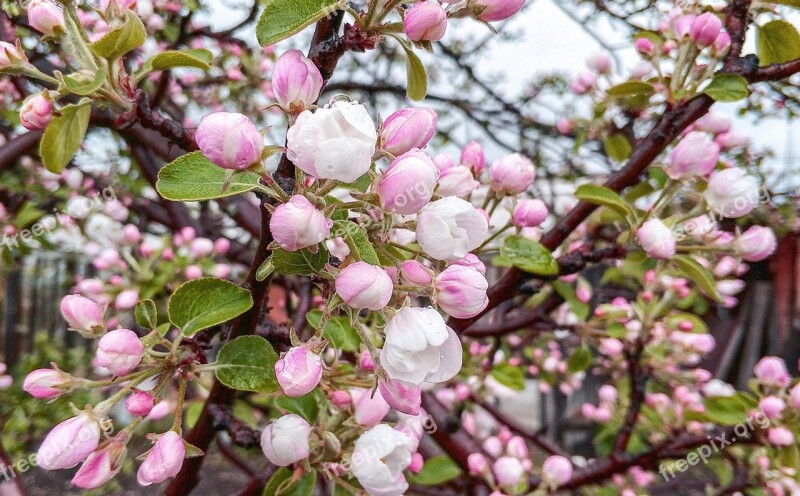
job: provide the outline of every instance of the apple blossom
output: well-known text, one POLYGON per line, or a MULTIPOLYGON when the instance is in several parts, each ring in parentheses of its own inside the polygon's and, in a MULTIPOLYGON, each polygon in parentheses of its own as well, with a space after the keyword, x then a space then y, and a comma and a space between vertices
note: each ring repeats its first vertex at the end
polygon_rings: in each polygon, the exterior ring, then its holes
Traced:
POLYGON ((315 111, 305 110, 298 117, 287 133, 287 158, 305 173, 319 179, 333 179, 345 182, 354 182, 369 170, 376 150, 377 132, 373 121, 365 107, 357 103, 339 100, 328 106, 320 108, 315 111))
POLYGON ((425 107, 405 108, 397 111, 390 115, 383 123, 381 134, 382 149, 396 156, 401 155, 415 148, 420 149, 426 146, 436 131, 437 119, 437 114, 433 109, 425 107))
POLYGON ((206 116, 202 119, 195 133, 195 139, 199 148, 205 157, 222 168, 236 170, 245 169, 260 161, 263 148, 263 139, 257 128, 247 116, 237 113, 217 112, 206 116))
POLYGON ((479 475, 485 473, 488 469, 488 462, 486 458, 483 454, 479 453, 471 453, 468 457, 467 463, 468 463, 469 472, 474 475, 479 475))
POLYGON ((87 337, 96 336, 103 333, 105 329, 104 315, 105 311, 103 307, 88 298, 78 295, 69 295, 62 298, 60 305, 60 310, 63 317, 67 322, 70 329, 74 330, 87 337))
POLYGON ((410 40, 414 41, 439 41, 444 35, 447 28, 447 14, 442 7, 435 3, 422 0, 415 3, 406 11, 403 24, 404 31, 410 40))
POLYGON ((284 393, 290 397, 301 397, 315 389, 320 382, 323 372, 322 360, 319 354, 313 352, 306 346, 294 346, 274 364, 274 368, 277 379, 284 393))
POLYGON ((290 198, 288 202, 282 204, 277 207, 270 219, 269 228, 275 242, 283 249, 293 252, 308 247, 314 246, 326 239, 329 235, 333 222, 325 217, 323 213, 311 204, 304 196, 296 195, 290 198))
POLYGON ((480 186, 480 183, 474 179, 472 170, 462 165, 458 165, 450 168, 440 174, 437 192, 438 195, 443 197, 452 196, 463 198, 467 197, 480 186))
POLYGON ((27 392, 32 396, 39 399, 49 399, 57 397, 67 391, 66 387, 69 386, 73 378, 69 374, 57 369, 37 369, 30 372, 25 378, 23 382, 23 390, 27 392))
POLYGON ((774 253, 777 247, 777 239, 772 229, 762 226, 751 226, 735 239, 734 244, 734 249, 743 259, 749 262, 757 262, 765 259, 774 253))
POLYGON ((43 34, 50 36, 55 36, 64 31, 65 22, 63 10, 50 0, 31 0, 27 7, 28 20, 31 27, 43 34))
POLYGON ((85 460, 99 445, 101 430, 100 425, 95 417, 87 413, 82 413, 60 423, 50 431, 44 440, 37 453, 37 462, 40 467, 46 470, 52 470, 70 468, 85 460))
POLYGON ((379 390, 381 395, 389 406, 400 412, 410 415, 418 415, 420 411, 421 401, 421 391, 419 386, 399 380, 388 379, 379 381, 379 390))
POLYGON ((482 9, 478 15, 479 19, 487 22, 502 21, 508 19, 522 9, 525 4, 526 0, 475 0, 475 4, 482 9))
POLYGON ((572 463, 565 457, 557 455, 547 457, 542 466, 542 479, 543 483, 550 487, 557 487, 565 483, 571 478, 573 471, 572 463))
POLYGON ((432 271, 416 260, 408 260, 401 263, 400 279, 402 283, 406 285, 429 286, 433 280, 432 271))
POLYGON ((450 265, 434 279, 435 299, 438 306, 450 316, 463 319, 476 316, 486 308, 489 302, 487 294, 488 283, 484 275, 473 268, 459 265, 450 265))
POLYGON ((139 298, 139 294, 138 291, 131 289, 120 291, 114 301, 114 307, 118 310, 126 310, 133 309, 136 305, 139 298))
POLYGON ((385 424, 379 424, 361 435, 356 441, 351 458, 353 475, 357 478, 362 487, 372 496, 399 496, 405 493, 408 488, 403 472, 411 462, 411 454, 409 437, 385 424))
POLYGON ((761 399, 758 404, 760 409, 763 411, 767 418, 773 420, 778 419, 786 408, 786 402, 782 399, 775 396, 768 396, 761 399))
POLYGON ((700 47, 705 47, 711 45, 717 38, 722 28, 722 22, 719 17, 712 13, 706 12, 693 19, 690 28, 690 38, 700 47))
POLYGON ((786 387, 790 379, 786 366, 783 360, 777 357, 772 356, 768 356, 760 359, 754 368, 754 374, 762 383, 768 386, 779 387, 786 387))
POLYGON ((469 252, 480 246, 488 238, 488 221, 482 214, 469 203, 464 200, 453 197, 448 197, 430 203, 420 211, 417 222, 416 234, 419 245, 426 254, 438 260, 453 260, 463 258, 469 252))
POLYGON ((405 215, 415 214, 430 201, 439 176, 439 172, 429 157, 418 149, 412 149, 396 158, 385 171, 378 181, 377 190, 382 208, 405 215))
POLYGON ((274 65, 271 78, 273 93, 278 102, 288 109, 293 103, 303 106, 312 105, 318 98, 324 82, 319 70, 313 62, 307 58, 298 50, 289 50, 280 56, 274 65))
POLYGON ((278 466, 288 466, 309 456, 309 441, 312 428, 307 421, 298 415, 294 414, 288 414, 280 417, 264 428, 261 437, 261 447, 264 454, 271 463, 278 466))
POLYGON ((643 223, 635 235, 642 247, 649 256, 656 258, 668 258, 674 255, 676 250, 676 242, 671 230, 659 219, 651 219, 643 223))
POLYGON ((547 207, 541 200, 535 199, 523 199, 518 202, 514 209, 512 218, 515 226, 519 228, 530 227, 536 227, 546 220, 548 213, 547 207))
POLYGON ((524 469, 519 459, 509 456, 503 456, 498 458, 493 465, 492 470, 499 485, 507 487, 513 486, 518 483, 524 474, 524 469))
POLYGON ((137 367, 143 358, 144 350, 144 346, 138 336, 133 331, 126 329, 119 329, 109 332, 99 340, 96 358, 97 364, 106 368, 115 375, 119 376, 123 376, 129 373, 137 367))
POLYGON ((484 151, 482 145, 476 141, 471 141, 462 148, 460 159, 460 163, 471 170, 475 176, 480 176, 481 172, 484 170, 486 162, 484 151))
POLYGON ((414 384, 419 384, 424 381, 434 383, 447 381, 457 374, 461 368, 462 360, 462 353, 460 340, 453 330, 448 327, 439 313, 431 308, 415 308, 407 307, 399 310, 387 324, 384 330, 386 336, 381 355, 380 363, 392 379, 405 381, 414 384))
POLYGON ((168 479, 176 476, 182 467, 186 453, 186 448, 183 440, 179 434, 174 431, 169 431, 160 435, 152 448, 148 453, 144 461, 140 466, 137 473, 137 480, 140 485, 147 486, 160 483, 168 479))
POLYGON ((122 468, 127 454, 126 444, 127 438, 124 435, 120 438, 115 438, 108 444, 104 447, 90 454, 83 463, 72 479, 71 483, 77 487, 84 489, 95 489, 100 487, 108 482, 119 473, 122 468))
POLYGON ((53 109, 51 101, 41 93, 31 96, 24 101, 20 111, 20 123, 27 129, 34 131, 42 130, 46 128, 52 117, 52 113, 53 109))
POLYGON ((793 445, 795 441, 794 434, 788 429, 784 427, 773 427, 768 430, 767 434, 768 442, 774 446, 789 446, 793 445))
POLYGON ((360 261, 347 266, 340 272, 335 281, 335 288, 337 293, 347 305, 357 309, 367 309, 375 311, 385 308, 391 299, 393 290, 393 282, 385 270, 379 267, 360 261))
POLYGON ((535 171, 532 163, 528 158, 516 153, 499 158, 490 165, 489 171, 491 178, 491 189, 496 192, 500 192, 514 194, 526 191, 532 184, 535 177, 535 171))
POLYGON ((150 414, 155 404, 155 399, 148 391, 136 391, 128 397, 125 402, 125 406, 128 412, 135 416, 146 416, 150 414))
POLYGON ((706 176, 714 169, 719 158, 719 146, 702 133, 693 131, 685 135, 671 153, 669 166, 664 170, 670 178, 678 180, 698 176, 706 176))
POLYGON ((755 177, 748 175, 742 168, 730 168, 713 173, 708 182, 707 188, 703 194, 708 205, 711 210, 723 216, 733 218, 741 217, 751 212, 759 202, 759 184, 755 177))

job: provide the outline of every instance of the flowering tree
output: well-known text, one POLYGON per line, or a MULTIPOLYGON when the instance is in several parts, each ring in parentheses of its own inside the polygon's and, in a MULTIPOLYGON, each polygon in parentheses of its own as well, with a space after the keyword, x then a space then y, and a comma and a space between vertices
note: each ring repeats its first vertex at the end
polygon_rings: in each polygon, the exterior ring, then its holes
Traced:
POLYGON ((583 103, 547 121, 531 118, 524 104, 505 100, 472 70, 468 52, 439 43, 447 32, 477 21, 493 32, 524 7, 524 0, 398 1, 274 0, 254 4, 241 25, 218 32, 195 21, 205 7, 198 2, 103 0, 96 4, 34 0, 22 5, 4 2, 0 64, 6 111, 1 156, 5 255, 11 260, 35 249, 79 250, 91 256, 97 276, 79 279, 59 307, 70 329, 93 342, 93 367, 78 374, 64 364, 29 370, 19 386, 60 422, 39 442, 36 463, 44 471, 79 467, 70 481, 80 489, 112 488, 130 452, 140 486, 163 483, 168 496, 192 492, 214 438, 221 435, 243 450, 225 455, 250 478, 235 494, 434 494, 542 494, 577 491, 581 494, 642 494, 667 483, 687 495, 702 471, 700 490, 718 494, 798 494, 800 385, 793 385, 785 363, 775 356, 759 360, 748 391, 736 391, 700 366, 715 344, 702 317, 713 307, 735 307, 749 264, 770 257, 794 207, 772 197, 758 170, 764 156, 724 118, 708 112, 717 101, 735 102, 756 115, 790 111, 796 103, 787 79, 800 70, 800 35, 787 20, 798 2, 668 2, 584 2, 630 28, 641 64, 623 77, 612 75, 610 56, 593 57, 589 71, 568 82, 553 76, 539 82, 537 91, 583 103), (597 429, 592 459, 572 455, 551 439, 529 431, 503 410, 503 399, 525 394, 526 377, 570 395, 588 379, 601 383, 595 403, 584 404, 580 414, 597 429), (487 101, 428 93, 428 75, 417 53, 426 51, 466 76, 464 95, 478 88, 487 101), (454 107, 481 127, 480 139, 464 144, 459 158, 433 153, 452 125, 454 107), (570 180, 574 202, 558 204, 537 178, 570 180), (376 68, 384 58, 390 74, 398 59, 406 61, 404 85, 377 80, 376 68), (308 53, 273 47, 314 25, 308 53), (757 55, 742 54, 748 28, 755 27, 757 55), (374 102, 369 106, 343 94, 319 102, 326 87, 374 102), (394 106, 384 120, 376 112, 380 94, 394 106), (546 143, 565 149, 569 159, 541 152, 546 143), (341 59, 349 53, 347 74, 331 80, 341 59), (427 98, 444 111, 400 102, 427 98), (242 40, 254 30, 262 49, 242 40), (602 174, 587 173, 592 160, 604 166, 602 174), (519 143, 506 141, 511 126, 519 143))

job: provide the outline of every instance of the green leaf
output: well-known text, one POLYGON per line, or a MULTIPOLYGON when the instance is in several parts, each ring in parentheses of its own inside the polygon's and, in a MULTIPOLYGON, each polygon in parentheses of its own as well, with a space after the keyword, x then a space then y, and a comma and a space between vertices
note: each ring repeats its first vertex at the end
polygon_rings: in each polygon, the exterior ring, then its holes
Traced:
POLYGON ((126 18, 124 23, 109 32, 100 39, 94 43, 89 45, 93 53, 102 58, 112 61, 117 59, 129 52, 143 45, 146 39, 147 34, 144 26, 139 16, 130 10, 126 10, 126 18))
POLYGON ((135 308, 135 319, 138 325, 143 328, 153 330, 158 326, 156 303, 149 299, 145 299, 138 302, 135 308))
POLYGON ((174 201, 197 201, 222 198, 250 191, 258 187, 259 175, 246 171, 239 171, 229 178, 227 170, 218 166, 203 156, 201 152, 197 151, 182 156, 162 168, 159 172, 156 188, 163 198, 174 201), (227 187, 223 190, 227 182, 227 187))
POLYGON ((501 363, 493 367, 491 374, 492 377, 500 383, 510 388, 517 390, 524 390, 524 375, 521 369, 518 367, 513 366, 507 363, 501 363))
POLYGON ((632 146, 626 137, 622 134, 615 134, 604 139, 603 142, 605 152, 613 161, 621 162, 627 160, 630 156, 632 152, 632 146))
POLYGON ((169 319, 176 326, 182 330, 185 335, 192 335, 201 330, 223 323, 240 315, 252 307, 253 303, 252 297, 249 291, 231 282, 211 276, 190 281, 183 284, 173 293, 168 302, 169 319))
MULTIPOLYGON (((329 339, 335 348, 351 352, 359 352, 361 344, 357 330, 351 324, 349 319, 345 316, 334 316, 329 319, 325 326, 323 333, 324 338, 329 339)), ((324 313, 320 310, 313 310, 308 313, 306 318, 310 325, 318 330, 324 313)))
POLYGON ((363 261, 372 265, 380 266, 380 261, 376 252, 366 233, 363 228, 354 222, 345 220, 336 220, 331 233, 331 238, 341 237, 349 247, 351 257, 358 261, 363 261))
POLYGON ((91 94, 98 90, 103 84, 106 75, 104 70, 98 68, 93 75, 89 69, 80 71, 67 75, 61 75, 61 79, 69 92, 81 96, 86 96, 91 94))
POLYGON ((405 43, 401 43, 406 53, 407 59, 407 97, 415 101, 420 101, 424 99, 427 93, 427 74, 424 66, 418 56, 405 43))
POLYGON ((440 455, 427 459, 422 469, 418 474, 410 474, 407 476, 409 483, 425 486, 430 486, 443 484, 459 476, 462 472, 458 465, 449 457, 445 455, 440 455))
POLYGON ((749 86, 746 80, 740 76, 727 74, 721 74, 714 77, 709 85, 702 91, 716 101, 727 102, 735 102, 746 98, 749 94, 749 86))
POLYGON ((757 49, 757 55, 762 66, 773 64, 786 62, 800 58, 800 36, 794 26, 788 22, 783 20, 774 20, 762 26, 757 27, 757 35, 756 39, 757 49))
POLYGON ((299 415, 313 425, 319 413, 320 404, 322 400, 320 389, 315 390, 299 398, 291 397, 285 395, 278 397, 275 401, 276 406, 288 412, 299 415))
POLYGON ((557 262, 550 251, 538 242, 519 236, 507 236, 500 250, 500 255, 492 259, 495 265, 508 267, 513 266, 530 273, 538 275, 549 276, 553 276, 559 274, 559 267, 557 262))
POLYGON ((705 399, 705 416, 714 422, 723 425, 735 425, 745 421, 747 417, 748 410, 744 403, 738 398, 734 396, 730 397, 724 397, 718 396, 716 397, 709 397, 705 399))
POLYGON ((313 253, 307 248, 293 252, 290 252, 280 248, 273 249, 272 260, 272 265, 277 273, 285 275, 311 275, 323 270, 329 259, 329 255, 326 249, 319 247, 317 253, 313 253))
POLYGON ((278 356, 268 341, 260 336, 241 336, 224 345, 217 356, 215 373, 218 380, 225 385, 230 388, 242 391, 261 392, 276 392, 279 388, 275 375, 274 366, 278 359, 278 356))
POLYGON ((605 187, 592 184, 585 184, 578 187, 575 193, 575 197, 582 201, 593 204, 608 207, 624 217, 635 217, 634 211, 630 205, 614 191, 605 187))
POLYGON ((568 358, 567 363, 568 371, 573 374, 588 369, 592 363, 592 354, 586 347, 582 347, 575 350, 568 358))
POLYGON ((324 17, 332 15, 343 6, 341 0, 266 0, 264 10, 259 19, 256 28, 256 34, 258 42, 262 46, 270 45, 287 38, 301 31, 301 30, 324 17))
POLYGON ((49 172, 60 173, 75 155, 84 139, 88 127, 91 110, 90 106, 86 104, 67 105, 61 109, 60 115, 54 116, 45 130, 40 142, 40 155, 43 163, 49 172))
POLYGON ((706 295, 718 302, 723 301, 717 290, 714 278, 710 271, 701 265, 695 260, 689 256, 683 255, 676 255, 671 258, 672 261, 678 268, 682 272, 686 275, 688 279, 695 283, 706 295))
POLYGON ((610 96, 615 97, 626 97, 644 95, 652 95, 655 91, 654 87, 650 84, 640 81, 628 81, 609 88, 606 93, 610 96))
POLYGON ((189 49, 177 51, 167 51, 156 55, 147 60, 141 69, 146 72, 165 70, 180 67, 191 67, 206 70, 210 69, 213 59, 213 55, 209 50, 203 49, 189 49))
POLYGON ((311 496, 314 492, 316 484, 317 475, 314 471, 305 474, 296 481, 293 480, 293 471, 285 467, 281 467, 271 477, 264 488, 262 496, 311 496))

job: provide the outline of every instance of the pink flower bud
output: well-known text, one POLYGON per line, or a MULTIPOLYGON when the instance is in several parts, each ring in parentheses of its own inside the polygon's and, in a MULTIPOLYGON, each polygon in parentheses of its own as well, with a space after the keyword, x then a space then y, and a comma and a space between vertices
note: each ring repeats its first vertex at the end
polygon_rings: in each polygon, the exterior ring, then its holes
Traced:
POLYGON ((496 436, 490 436, 484 440, 482 447, 486 453, 493 457, 499 457, 503 452, 503 444, 500 439, 496 436))
POLYGON ((24 102, 20 110, 20 123, 27 129, 34 131, 45 129, 49 123, 52 117, 52 103, 43 95, 40 93, 28 97, 24 102))
POLYGON ((768 432, 768 442, 774 446, 790 446, 795 442, 793 433, 790 430, 783 427, 771 427, 768 432))
POLYGON ((407 468, 410 472, 415 474, 419 473, 422 469, 424 465, 424 458, 418 453, 414 453, 411 457, 411 462, 407 468))
POLYGON ((498 484, 498 485, 510 487, 516 485, 521 479, 524 474, 524 469, 520 461, 516 458, 504 456, 497 459, 493 465, 492 469, 498 484))
POLYGON ((38 369, 29 373, 24 380, 22 389, 34 397, 40 399, 49 399, 57 397, 67 391, 66 386, 69 386, 72 379, 70 375, 57 369, 38 369))
POLYGON ((545 485, 554 488, 559 486, 567 482, 572 477, 573 469, 572 463, 565 456, 549 456, 544 462, 542 466, 542 480, 545 485))
POLYGON ((160 483, 177 475, 182 466, 186 452, 186 448, 183 440, 180 435, 173 431, 168 431, 160 436, 148 454, 137 472, 137 480, 140 485, 147 486, 160 483))
POLYGON ((280 247, 288 251, 295 251, 308 247, 315 246, 329 236, 333 222, 325 217, 323 213, 315 207, 304 196, 294 195, 288 202, 278 206, 270 219, 270 231, 280 247))
POLYGON ((124 290, 118 294, 114 301, 114 305, 117 310, 127 310, 132 309, 136 306, 139 296, 138 292, 135 290, 124 290))
POLYGON ((548 210, 545 204, 540 200, 536 199, 532 200, 528 199, 523 199, 518 202, 513 212, 513 222, 515 226, 519 228, 530 227, 536 227, 546 220, 548 214, 548 210))
POLYGON ((486 162, 483 147, 478 141, 472 141, 467 143, 462 150, 460 159, 461 165, 468 167, 476 176, 479 176, 485 167, 486 162))
POLYGON ((488 462, 486 458, 483 454, 479 453, 471 453, 468 457, 467 462, 470 474, 475 475, 480 475, 484 473, 488 470, 488 462))
POLYGON ((433 280, 436 291, 435 301, 446 313, 456 318, 470 318, 476 316, 488 306, 488 283, 485 277, 475 269, 459 265, 450 265, 433 280))
POLYGON ((786 405, 785 401, 775 396, 768 396, 763 398, 759 402, 759 407, 769 419, 775 420, 780 417, 782 412, 786 409, 786 405))
POLYGON ((444 36, 447 26, 447 13, 437 4, 422 0, 412 5, 412 7, 406 11, 404 22, 404 30, 409 39, 413 41, 439 41, 444 36))
POLYGON ((790 405, 795 409, 800 409, 800 384, 796 384, 789 392, 790 398, 790 405))
POLYGON ((364 262, 356 262, 344 268, 336 278, 335 287, 337 294, 350 306, 357 309, 366 308, 375 311, 384 308, 391 299, 393 288, 392 280, 384 269, 364 262))
POLYGON ((350 394, 346 391, 342 390, 336 390, 331 393, 331 402, 339 408, 346 408, 352 402, 350 394))
POLYGON ((411 383, 399 380, 389 379, 379 381, 379 390, 381 395, 388 405, 398 411, 405 414, 414 416, 419 415, 421 404, 421 391, 419 386, 411 383))
POLYGON ((262 430, 261 447, 266 458, 275 465, 284 467, 308 457, 309 453, 309 440, 311 432, 311 427, 307 421, 298 415, 294 414, 288 414, 277 419, 262 430))
POLYGON ((135 369, 142 360, 144 352, 144 346, 138 336, 133 331, 126 329, 117 329, 106 334, 99 340, 96 355, 96 361, 98 365, 106 368, 113 374, 117 376, 122 376, 126 375, 135 369))
POLYGON ((777 239, 772 229, 762 226, 752 226, 742 233, 734 242, 734 250, 745 260, 751 262, 757 262, 765 259, 774 253, 777 247, 777 239))
POLYGON ((401 155, 415 148, 424 148, 436 131, 437 115, 433 109, 425 107, 419 108, 407 108, 399 110, 390 115, 383 124, 381 135, 382 148, 393 155, 401 155))
POLYGON ((522 9, 526 0, 476 0, 476 4, 485 8, 478 14, 478 19, 488 22, 501 21, 508 19, 522 9))
POLYGON ((637 51, 643 54, 648 56, 653 54, 655 48, 653 42, 649 39, 645 37, 640 37, 635 40, 634 45, 637 51))
POLYGON ((73 477, 72 484, 83 489, 95 489, 101 487, 117 475, 122 468, 127 453, 125 435, 121 439, 115 438, 105 447, 91 453, 73 477))
POLYGON ((760 359, 754 368, 754 375, 765 385, 775 387, 785 387, 788 385, 790 378, 784 362, 782 359, 772 356, 768 356, 760 359))
POLYGON ((305 346, 294 346, 284 356, 275 363, 274 367, 278 382, 286 395, 290 397, 301 397, 314 390, 322 378, 322 359, 319 355, 311 351, 305 346))
POLYGON ((715 52, 719 55, 723 55, 727 53, 730 47, 731 41, 730 35, 726 31, 721 31, 717 37, 714 41, 713 46, 715 52))
POLYGON ((97 336, 105 330, 104 315, 105 311, 100 305, 89 299, 79 295, 68 295, 61 300, 60 307, 61 314, 68 324, 70 329, 74 330, 88 336, 97 336))
POLYGON ((272 83, 273 93, 278 102, 285 108, 289 108, 292 103, 304 106, 312 105, 319 97, 324 81, 318 68, 298 50, 289 50, 279 57, 274 66, 272 74, 272 83))
POLYGON ((456 165, 453 159, 450 155, 445 153, 441 153, 433 157, 433 161, 438 170, 442 173, 456 165))
POLYGON ((58 35, 57 31, 63 32, 65 24, 64 15, 61 9, 49 0, 32 0, 27 9, 27 13, 30 26, 44 35, 53 36, 58 35))
POLYGON ((210 239, 204 238, 197 238, 191 241, 190 247, 190 251, 193 257, 197 258, 201 258, 209 256, 214 252, 214 243, 210 239))
POLYGON ((459 265, 473 268, 479 272, 484 275, 486 274, 486 266, 476 255, 472 253, 468 253, 465 257, 454 261, 450 262, 451 265, 459 265))
POLYGON ((401 264, 400 280, 404 285, 421 286, 428 286, 433 282, 432 272, 421 263, 415 260, 407 260, 401 264))
POLYGON ((718 113, 712 113, 707 114, 695 122, 694 129, 698 131, 714 134, 728 133, 731 128, 731 121, 726 117, 718 113))
POLYGON ((719 160, 719 145, 709 140, 705 134, 697 132, 690 132, 683 138, 670 154, 670 165, 664 170, 671 179, 680 179, 698 176, 706 176, 713 170, 719 160))
POLYGON ((51 470, 71 468, 87 458, 98 447, 101 433, 100 425, 94 417, 86 413, 82 413, 60 423, 50 431, 37 452, 37 462, 40 467, 46 470, 51 470))
POLYGON ((461 198, 466 198, 481 185, 474 179, 473 172, 465 166, 459 165, 450 168, 441 173, 438 184, 437 194, 442 197, 453 196, 461 198))
POLYGON ((380 423, 387 414, 391 408, 381 393, 359 388, 351 388, 350 391, 352 401, 355 407, 355 419, 358 424, 363 426, 370 427, 380 423))
POLYGON ((519 154, 514 153, 500 158, 494 161, 490 166, 491 184, 491 189, 496 192, 502 192, 514 194, 526 191, 532 184, 535 177, 535 171, 532 162, 527 158, 519 154))
POLYGON ((222 255, 226 254, 230 248, 231 244, 230 240, 226 238, 219 238, 214 241, 214 251, 219 254, 222 255))
POLYGON ((143 391, 136 391, 126 399, 125 406, 129 413, 135 416, 146 416, 150 414, 155 404, 155 399, 149 392, 143 391))
POLYGON ((186 268, 185 273, 186 279, 191 280, 201 278, 203 275, 203 271, 201 267, 197 265, 191 265, 186 268))
POLYGON ((602 385, 598 391, 598 396, 601 402, 608 403, 615 403, 618 397, 618 393, 616 389, 612 386, 608 385, 602 385))
POLYGON ((719 17, 710 12, 706 12, 693 19, 690 28, 690 37, 701 48, 711 45, 717 38, 722 28, 722 22, 719 17))
POLYGON ((600 351, 610 357, 619 357, 624 349, 624 344, 620 340, 613 338, 602 339, 600 347, 600 351))
POLYGON ((20 60, 26 60, 25 54, 17 49, 16 45, 6 42, 0 42, 0 69, 8 67, 15 64, 20 60))
POLYGON ((717 135, 713 141, 723 150, 728 150, 746 145, 750 139, 744 134, 733 131, 717 135))
POLYGON ((237 113, 217 112, 205 116, 196 130, 195 137, 197 144, 204 156, 217 165, 225 169, 242 170, 260 161, 263 148, 263 139, 257 128, 247 116, 237 113))
POLYGON ((416 213, 430 201, 439 176, 439 172, 429 157, 418 149, 413 149, 395 159, 382 175, 377 185, 377 190, 382 208, 404 215, 408 215, 416 213))
POLYGON ((720 215, 731 218, 737 218, 746 215, 752 211, 760 201, 759 184, 755 177, 748 175, 742 168, 730 168, 714 172, 708 182, 708 186, 703 195, 710 209, 720 215))
POLYGON ((590 57, 587 61, 587 67, 595 72, 599 74, 605 74, 610 73, 613 67, 613 62, 610 56, 606 53, 597 53, 590 57))
POLYGON ((683 15, 675 18, 672 22, 672 26, 675 37, 679 40, 690 36, 691 31, 691 27, 694 21, 695 17, 694 15, 683 15))
POLYGON ((514 436, 507 442, 506 450, 509 455, 520 459, 524 459, 528 458, 529 452, 525 440, 519 436, 514 436))
POLYGON ((139 230, 134 224, 128 224, 123 227, 123 237, 125 242, 131 244, 135 244, 141 241, 142 236, 139 230))
POLYGON ((661 259, 670 257, 674 255, 676 251, 676 243, 672 231, 659 219, 650 219, 643 224, 637 231, 636 236, 643 249, 652 257, 661 259))

